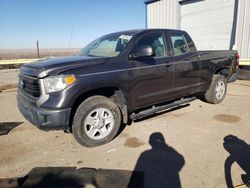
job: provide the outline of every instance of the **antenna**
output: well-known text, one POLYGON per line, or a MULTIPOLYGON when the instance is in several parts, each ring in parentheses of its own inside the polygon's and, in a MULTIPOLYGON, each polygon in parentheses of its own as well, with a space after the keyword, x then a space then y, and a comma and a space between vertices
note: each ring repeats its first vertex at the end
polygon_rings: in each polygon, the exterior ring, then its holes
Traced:
POLYGON ((69 55, 71 46, 72 39, 74 30, 74 24, 72 27, 70 38, 68 51, 67 55, 69 55))

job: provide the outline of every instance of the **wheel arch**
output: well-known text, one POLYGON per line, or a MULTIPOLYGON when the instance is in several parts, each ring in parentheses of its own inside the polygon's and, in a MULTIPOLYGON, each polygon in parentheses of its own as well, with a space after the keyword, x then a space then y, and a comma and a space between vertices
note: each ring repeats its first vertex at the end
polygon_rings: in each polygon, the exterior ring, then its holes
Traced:
POLYGON ((125 125, 128 121, 127 103, 126 100, 124 92, 118 87, 101 87, 103 88, 98 88, 90 90, 81 94, 73 101, 72 108, 70 116, 70 124, 69 122, 70 130, 72 125, 74 116, 79 105, 88 98, 93 96, 98 95, 104 96, 113 100, 119 106, 122 116, 122 120, 125 125))
POLYGON ((229 71, 227 67, 223 67, 216 69, 214 73, 215 74, 219 74, 225 76, 226 80, 229 76, 229 71))

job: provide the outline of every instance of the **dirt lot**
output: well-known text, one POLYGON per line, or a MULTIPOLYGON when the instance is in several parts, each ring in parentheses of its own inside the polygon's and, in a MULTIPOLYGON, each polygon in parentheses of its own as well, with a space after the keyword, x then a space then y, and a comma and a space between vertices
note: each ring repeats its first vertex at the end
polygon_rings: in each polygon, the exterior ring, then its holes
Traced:
MULTIPOLYGON (((87 148, 83 147, 76 142, 71 134, 67 134, 61 131, 44 132, 36 128, 29 123, 22 117, 17 108, 16 101, 16 90, 5 90, 0 93, 0 127, 3 123, 10 122, 23 122, 18 126, 10 131, 8 135, 0 136, 0 178, 23 176, 27 174, 32 168, 37 167, 65 166, 88 167, 109 169, 138 170, 144 170, 145 174, 145 182, 154 176, 155 181, 167 181, 163 177, 171 174, 175 176, 177 181, 180 181, 182 187, 226 187, 224 165, 227 158, 230 154, 223 148, 223 140, 226 135, 234 135, 242 139, 249 144, 250 142, 250 81, 238 81, 229 85, 228 89, 228 93, 223 103, 216 105, 207 104, 199 100, 190 103, 190 105, 179 109, 170 111, 138 122, 134 122, 131 126, 127 126, 119 136, 110 143, 96 148, 87 148), (153 133, 161 133, 165 139, 165 143, 159 140, 160 148, 153 144, 149 140, 153 133), (166 157, 162 158, 163 152, 166 157)), ((232 166, 232 176, 235 185, 241 183, 240 175, 245 172, 235 163, 232 166)), ((250 151, 246 151, 242 148, 240 155, 245 156, 250 151)), ((7 82, 1 81, 2 85, 7 82)))

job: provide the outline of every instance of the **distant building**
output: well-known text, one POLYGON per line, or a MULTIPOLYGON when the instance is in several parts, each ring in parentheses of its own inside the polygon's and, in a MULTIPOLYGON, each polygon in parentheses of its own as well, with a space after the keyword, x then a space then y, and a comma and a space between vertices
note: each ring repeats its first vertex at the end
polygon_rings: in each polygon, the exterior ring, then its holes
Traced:
POLYGON ((220 50, 237 49, 239 52, 242 59, 250 59, 250 0, 149 0, 145 2, 146 6, 146 22, 147 28, 168 28, 181 29, 186 31, 190 34, 199 50, 220 50))

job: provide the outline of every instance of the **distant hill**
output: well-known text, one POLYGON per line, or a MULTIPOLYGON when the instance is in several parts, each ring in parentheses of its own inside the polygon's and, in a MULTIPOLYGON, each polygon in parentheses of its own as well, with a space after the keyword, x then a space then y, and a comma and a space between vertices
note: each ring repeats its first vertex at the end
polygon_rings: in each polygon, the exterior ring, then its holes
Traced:
MULTIPOLYGON (((0 60, 20 59, 35 58, 37 58, 37 53, 36 49, 0 49, 0 60)), ((55 56, 64 56, 75 55, 79 53, 80 52, 80 48, 73 48, 68 51, 68 49, 54 48, 56 49, 40 49, 40 58, 55 56)))

